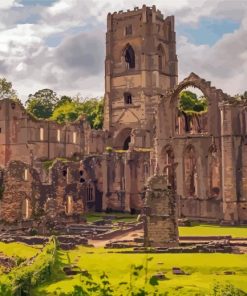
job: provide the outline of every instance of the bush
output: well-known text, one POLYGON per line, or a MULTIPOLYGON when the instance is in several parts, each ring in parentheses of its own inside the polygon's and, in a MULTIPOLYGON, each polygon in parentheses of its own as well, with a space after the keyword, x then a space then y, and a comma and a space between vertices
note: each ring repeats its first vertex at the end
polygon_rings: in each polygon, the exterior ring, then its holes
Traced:
POLYGON ((53 236, 50 240, 38 255, 31 260, 26 261, 15 268, 7 275, 2 275, 0 278, 0 295, 9 295, 16 296, 23 295, 21 296, 30 295, 30 289, 35 286, 48 280, 51 274, 51 271, 55 261, 56 245, 57 245, 56 240, 53 236))

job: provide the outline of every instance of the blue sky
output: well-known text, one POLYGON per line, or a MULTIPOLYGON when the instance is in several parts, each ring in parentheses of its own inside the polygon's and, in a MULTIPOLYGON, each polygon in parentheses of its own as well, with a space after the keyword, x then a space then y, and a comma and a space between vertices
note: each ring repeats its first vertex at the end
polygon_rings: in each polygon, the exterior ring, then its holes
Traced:
POLYGON ((230 19, 220 19, 208 17, 203 17, 196 26, 184 25, 184 24, 177 26, 177 34, 186 36, 191 43, 198 45, 205 44, 211 46, 215 44, 219 40, 226 34, 232 33, 240 27, 240 21, 234 21, 230 19))
MULTIPOLYGON (((37 0, 5 0, 0 2, 0 76, 5 77, 12 82, 23 101, 32 93, 41 88, 50 88, 61 94, 75 95, 79 93, 83 96, 101 96, 104 92, 104 64, 106 20, 107 13, 122 10, 132 9, 136 6, 141 7, 144 1, 138 0, 37 0)), ((247 69, 247 0, 148 0, 144 3, 149 6, 154 5, 165 15, 175 15, 177 38, 177 50, 179 65, 179 80, 183 80, 190 72, 194 72, 207 80, 211 80, 212 84, 230 94, 240 93, 247 89, 246 83, 247 69)))

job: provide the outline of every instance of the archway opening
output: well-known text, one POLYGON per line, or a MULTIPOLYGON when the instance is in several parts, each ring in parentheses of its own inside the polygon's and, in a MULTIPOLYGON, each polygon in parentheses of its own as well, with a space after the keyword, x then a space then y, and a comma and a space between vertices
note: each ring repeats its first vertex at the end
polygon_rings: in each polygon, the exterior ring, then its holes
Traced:
POLYGON ((206 134, 208 131, 208 101, 200 89, 193 87, 189 86, 184 89, 178 94, 177 101, 175 121, 175 128, 176 134, 180 135, 187 134, 206 134))
POLYGON ((123 146, 123 150, 128 150, 129 149, 129 145, 131 141, 131 137, 129 135, 125 140, 123 146))
POLYGON ((129 149, 129 145, 131 141, 131 131, 133 131, 129 128, 124 128, 117 134, 115 139, 114 142, 114 148, 117 150, 127 150, 129 149))
POLYGON ((126 48, 124 53, 125 61, 127 65, 127 67, 128 69, 135 68, 135 53, 131 45, 128 44, 126 48))

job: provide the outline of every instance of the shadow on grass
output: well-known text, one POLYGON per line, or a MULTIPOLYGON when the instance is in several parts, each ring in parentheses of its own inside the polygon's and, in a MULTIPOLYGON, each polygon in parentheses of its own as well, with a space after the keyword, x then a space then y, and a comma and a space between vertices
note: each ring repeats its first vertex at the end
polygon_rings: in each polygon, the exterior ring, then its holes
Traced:
POLYGON ((62 251, 61 250, 57 250, 55 260, 54 266, 53 266, 50 279, 44 283, 38 286, 33 289, 31 295, 34 296, 43 295, 41 296, 55 295, 46 291, 46 288, 50 285, 59 281, 61 281, 68 278, 64 272, 63 271, 63 267, 67 266, 69 263, 70 262, 65 263, 63 262, 64 256, 62 251))

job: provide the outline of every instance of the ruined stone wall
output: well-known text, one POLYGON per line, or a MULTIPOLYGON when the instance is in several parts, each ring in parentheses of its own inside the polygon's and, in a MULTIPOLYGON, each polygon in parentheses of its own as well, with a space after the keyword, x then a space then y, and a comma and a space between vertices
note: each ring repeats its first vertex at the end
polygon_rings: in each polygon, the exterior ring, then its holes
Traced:
POLYGON ((120 211, 140 211, 142 204, 142 194, 146 180, 150 175, 150 152, 134 151, 130 151, 126 152, 112 152, 104 154, 104 188, 103 186, 104 195, 103 199, 104 201, 103 210, 109 209, 120 211))
POLYGON ((143 211, 144 227, 144 242, 145 246, 158 247, 163 247, 176 246, 178 243, 178 229, 176 213, 176 201, 174 191, 167 186, 167 181, 165 176, 159 175, 155 175, 148 179, 143 211))
POLYGON ((35 160, 42 160, 59 158, 71 158, 77 155, 82 155, 94 153, 102 153, 106 144, 107 134, 103 131, 97 131, 91 130, 90 125, 82 115, 76 122, 68 124, 59 124, 55 122, 47 120, 39 120, 29 115, 21 104, 10 99, 5 99, 0 101, 0 165, 5 166, 12 160, 20 160, 29 163, 35 160))
POLYGON ((3 184, 4 189, 0 203, 0 220, 4 222, 14 222, 28 220, 39 220, 44 221, 61 219, 66 221, 70 218, 75 221, 79 220, 83 213, 95 209, 96 204, 97 192, 101 192, 102 183, 99 173, 93 175, 92 171, 98 164, 91 168, 86 160, 76 162, 66 161, 56 161, 51 164, 50 168, 45 167, 45 163, 34 163, 33 166, 19 161, 12 161, 3 171, 3 184))

